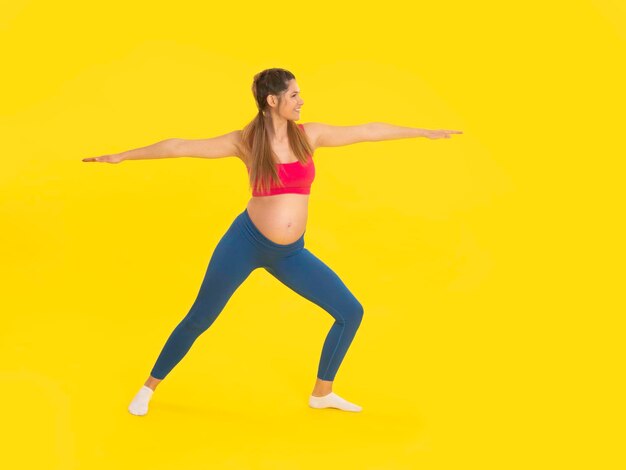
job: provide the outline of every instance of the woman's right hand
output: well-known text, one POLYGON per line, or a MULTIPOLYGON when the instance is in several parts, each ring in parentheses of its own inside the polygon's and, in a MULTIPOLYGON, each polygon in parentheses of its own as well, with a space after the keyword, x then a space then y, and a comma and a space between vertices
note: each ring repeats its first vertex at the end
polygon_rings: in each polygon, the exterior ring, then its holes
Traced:
POLYGON ((111 155, 102 155, 104 156, 85 158, 81 160, 84 162, 99 162, 114 163, 118 163, 124 160, 122 156, 119 154, 115 154, 111 155))

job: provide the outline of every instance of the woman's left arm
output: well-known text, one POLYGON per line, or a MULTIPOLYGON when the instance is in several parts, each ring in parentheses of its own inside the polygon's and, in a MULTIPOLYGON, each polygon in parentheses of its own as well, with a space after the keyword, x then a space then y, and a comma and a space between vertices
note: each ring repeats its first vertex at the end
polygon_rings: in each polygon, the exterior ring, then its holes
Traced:
POLYGON ((450 138, 450 134, 462 134, 462 131, 454 130, 445 130, 441 129, 437 130, 432 130, 409 127, 399 126, 387 123, 379 122, 373 122, 368 124, 370 141, 378 141, 420 137, 426 137, 431 139, 446 138, 450 138))

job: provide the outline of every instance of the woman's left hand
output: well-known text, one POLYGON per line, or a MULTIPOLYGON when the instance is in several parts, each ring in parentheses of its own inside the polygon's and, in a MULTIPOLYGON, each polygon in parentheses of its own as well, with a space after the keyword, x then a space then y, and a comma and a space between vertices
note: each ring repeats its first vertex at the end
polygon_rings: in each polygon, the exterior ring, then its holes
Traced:
POLYGON ((454 130, 426 130, 424 133, 424 137, 430 138, 431 139, 446 138, 450 138, 450 134, 460 134, 464 133, 462 131, 454 130))

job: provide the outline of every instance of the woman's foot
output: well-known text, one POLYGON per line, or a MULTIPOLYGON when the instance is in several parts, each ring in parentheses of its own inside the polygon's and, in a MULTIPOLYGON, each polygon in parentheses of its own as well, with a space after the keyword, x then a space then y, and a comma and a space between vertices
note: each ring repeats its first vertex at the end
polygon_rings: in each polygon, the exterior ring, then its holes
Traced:
POLYGON ((128 408, 128 409, 131 414, 141 416, 147 414, 148 410, 148 405, 154 391, 150 388, 144 385, 138 392, 133 399, 128 408))
POLYGON ((351 403, 339 396, 333 392, 331 392, 324 396, 319 397, 312 395, 309 398, 309 406, 313 408, 337 408, 345 411, 349 411, 358 412, 362 410, 361 406, 351 403))

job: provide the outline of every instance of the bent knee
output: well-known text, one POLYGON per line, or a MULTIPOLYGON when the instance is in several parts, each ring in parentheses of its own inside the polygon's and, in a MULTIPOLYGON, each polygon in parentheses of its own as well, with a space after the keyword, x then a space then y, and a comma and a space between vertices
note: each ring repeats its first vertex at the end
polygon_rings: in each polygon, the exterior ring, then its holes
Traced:
POLYGON ((356 328, 361 324, 364 313, 364 309, 362 305, 359 301, 355 299, 350 308, 346 311, 345 318, 345 322, 350 324, 356 328))

